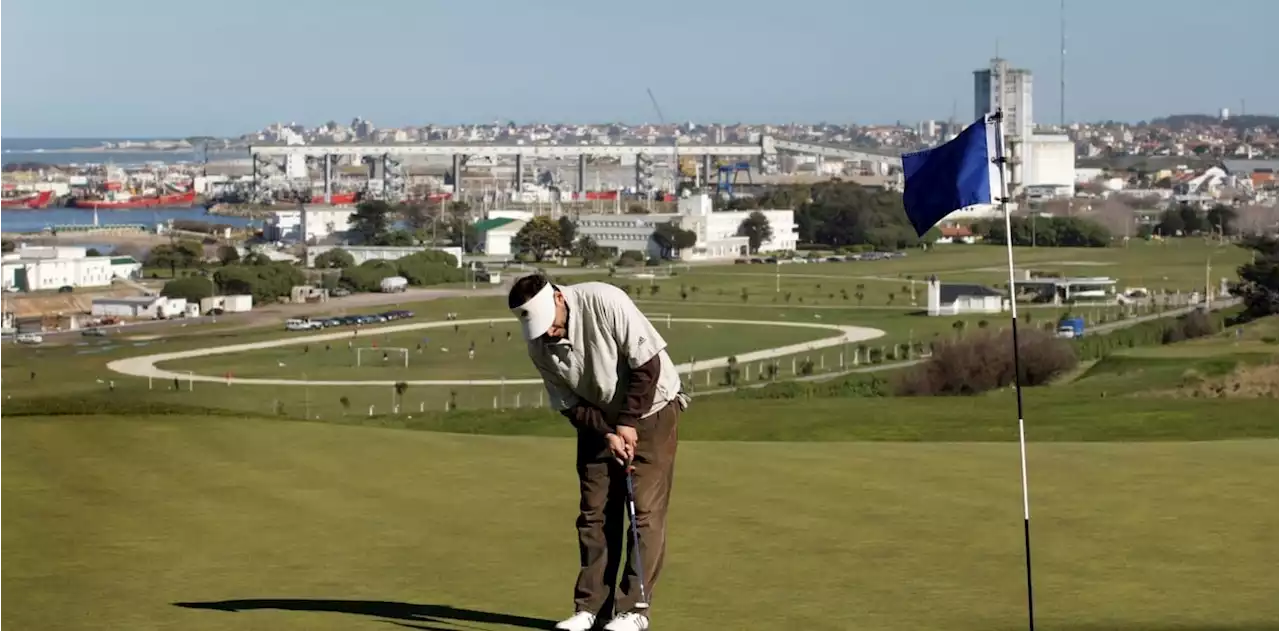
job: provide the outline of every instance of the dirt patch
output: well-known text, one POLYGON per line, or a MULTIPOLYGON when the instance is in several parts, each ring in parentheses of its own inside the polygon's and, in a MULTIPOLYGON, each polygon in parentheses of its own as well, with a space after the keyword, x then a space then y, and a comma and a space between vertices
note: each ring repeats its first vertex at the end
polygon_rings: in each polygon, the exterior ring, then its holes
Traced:
POLYGON ((1273 364, 1237 367, 1232 373, 1221 377, 1207 378, 1193 370, 1183 375, 1183 384, 1174 389, 1144 393, 1150 395, 1177 398, 1275 398, 1280 397, 1280 370, 1273 364))
POLYGON ((5 310, 12 311, 20 319, 56 314, 69 314, 90 313, 94 298, 123 297, 141 295, 137 289, 121 285, 105 287, 81 288, 71 293, 60 293, 52 291, 6 296, 4 302, 5 310))

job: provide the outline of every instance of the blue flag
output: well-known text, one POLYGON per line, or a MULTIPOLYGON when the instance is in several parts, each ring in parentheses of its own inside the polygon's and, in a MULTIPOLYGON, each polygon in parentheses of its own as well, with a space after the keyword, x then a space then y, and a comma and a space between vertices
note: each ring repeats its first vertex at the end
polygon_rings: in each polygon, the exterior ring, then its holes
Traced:
POLYGON ((918 236, 922 236, 947 215, 957 210, 978 204, 990 204, 1000 193, 993 193, 993 187, 998 185, 999 166, 992 160, 996 157, 995 122, 989 122, 985 116, 969 126, 954 139, 937 147, 902 155, 902 164, 905 177, 904 202, 906 213, 918 236))

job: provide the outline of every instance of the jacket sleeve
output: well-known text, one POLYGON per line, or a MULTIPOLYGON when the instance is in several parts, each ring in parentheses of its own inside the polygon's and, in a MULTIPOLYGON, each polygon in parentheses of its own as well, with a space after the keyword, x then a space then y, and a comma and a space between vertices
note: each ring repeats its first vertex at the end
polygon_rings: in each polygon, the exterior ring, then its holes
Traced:
POLYGON ((605 421, 602 410, 584 402, 580 402, 572 408, 560 411, 576 429, 595 433, 603 436, 614 432, 614 428, 605 421))
POLYGON ((661 357, 668 344, 650 321, 627 295, 619 290, 610 304, 611 323, 619 353, 631 370, 626 386, 624 406, 617 420, 618 425, 635 426, 636 422, 647 413, 653 404, 661 371, 661 357))
POLYGON ((624 405, 616 424, 635 427, 637 421, 647 413, 653 405, 656 394, 658 381, 661 373, 661 355, 656 355, 645 363, 631 371, 627 385, 624 405))

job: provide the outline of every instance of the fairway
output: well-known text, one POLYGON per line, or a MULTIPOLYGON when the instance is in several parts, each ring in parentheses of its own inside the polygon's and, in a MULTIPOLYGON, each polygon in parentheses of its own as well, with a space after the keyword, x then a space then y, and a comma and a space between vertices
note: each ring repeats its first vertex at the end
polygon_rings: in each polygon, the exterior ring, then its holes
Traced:
MULTIPOLYGON (((395 379, 414 380, 528 379, 537 377, 515 323, 508 321, 489 321, 482 324, 473 322, 446 323, 419 323, 416 331, 402 331, 371 329, 349 335, 342 331, 279 338, 285 345, 179 359, 160 360, 157 365, 166 370, 216 376, 231 375, 236 378, 273 377, 295 378, 301 374, 312 380, 341 379, 358 381, 395 379), (306 341, 319 336, 334 338, 317 341, 306 341), (408 353, 408 367, 404 365, 403 353, 408 353)), ((843 332, 836 326, 807 323, 716 321, 691 322, 673 321, 667 326, 659 324, 659 331, 667 341, 676 362, 706 362, 759 351, 841 337, 843 332)))
MULTIPOLYGON (((89 417, 9 419, 3 453, 5 629, 243 631, 423 629, 450 631, 544 628, 568 612, 577 558, 573 524, 577 501, 571 440, 468 436, 317 424, 191 417, 141 420, 89 417)), ((1007 444, 781 443, 691 442, 680 446, 667 567, 655 596, 654 628, 673 631, 714 629, 1025 629, 1021 510, 1016 447, 1007 444)), ((1030 453, 1038 621, 1043 629, 1275 629, 1277 499, 1275 439, 1197 443, 1033 444, 1030 453)))
MULTIPOLYGON (((638 301, 656 310, 660 304, 703 303, 733 303, 750 307, 778 305, 825 307, 923 308, 927 301, 925 281, 934 274, 944 283, 976 283, 1003 288, 1009 281, 1005 248, 977 243, 973 245, 938 245, 928 251, 909 251, 905 257, 888 260, 775 265, 751 264, 674 267, 677 277, 654 280, 618 277, 614 282, 632 285, 639 294, 638 301)), ((1019 277, 1031 271, 1075 277, 1106 276, 1117 279, 1118 292, 1128 287, 1144 287, 1152 291, 1203 291, 1207 272, 1215 288, 1221 277, 1235 278, 1236 266, 1249 260, 1249 253, 1242 248, 1194 239, 1182 239, 1159 242, 1131 241, 1128 245, 1103 248, 1015 248, 1016 271, 1019 277)))

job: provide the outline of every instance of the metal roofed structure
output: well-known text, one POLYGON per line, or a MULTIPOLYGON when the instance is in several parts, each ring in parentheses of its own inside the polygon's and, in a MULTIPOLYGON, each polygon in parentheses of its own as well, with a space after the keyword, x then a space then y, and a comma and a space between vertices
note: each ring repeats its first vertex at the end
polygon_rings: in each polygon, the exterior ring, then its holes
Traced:
MULTIPOLYGON (((656 158, 673 159, 683 156, 701 156, 705 173, 710 173, 713 159, 719 157, 774 159, 780 151, 874 163, 901 170, 901 156, 877 153, 869 150, 779 139, 764 135, 758 144, 676 144, 558 145, 499 143, 443 143, 264 145, 250 145, 254 190, 261 184, 262 167, 273 171, 282 167, 276 160, 313 160, 322 162, 326 200, 331 193, 335 157, 354 157, 363 161, 381 161, 384 175, 403 168, 397 160, 404 157, 451 157, 453 174, 459 173, 468 158, 515 158, 515 182, 523 181, 524 158, 578 158, 577 191, 586 191, 586 169, 588 156, 636 159, 638 186, 643 179, 642 165, 656 158)), ((454 184, 460 188, 460 177, 454 184)))

